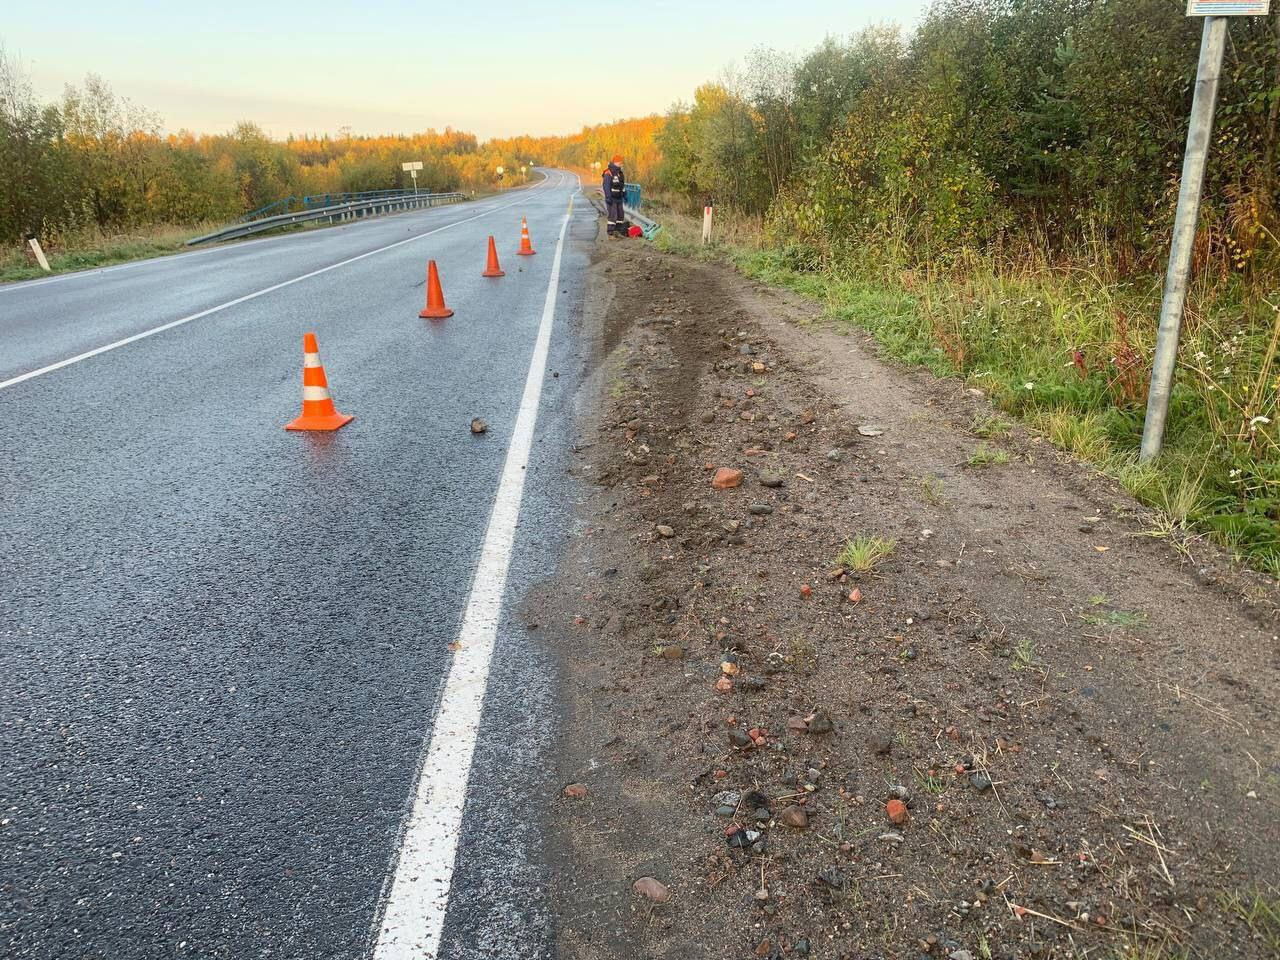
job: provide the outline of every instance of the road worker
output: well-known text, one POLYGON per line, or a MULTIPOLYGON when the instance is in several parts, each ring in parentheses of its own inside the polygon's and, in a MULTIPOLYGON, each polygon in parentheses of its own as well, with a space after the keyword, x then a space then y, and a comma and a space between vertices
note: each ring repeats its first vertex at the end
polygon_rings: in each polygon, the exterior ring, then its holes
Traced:
POLYGON ((602 189, 607 207, 607 233, 612 236, 625 237, 626 228, 624 206, 625 180, 622 167, 623 159, 621 155, 614 155, 604 171, 602 181, 602 189))

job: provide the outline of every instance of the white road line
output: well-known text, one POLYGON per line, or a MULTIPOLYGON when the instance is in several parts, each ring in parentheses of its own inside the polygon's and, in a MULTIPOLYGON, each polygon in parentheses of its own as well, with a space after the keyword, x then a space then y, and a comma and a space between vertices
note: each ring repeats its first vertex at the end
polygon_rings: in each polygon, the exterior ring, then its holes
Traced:
POLYGON ((261 289, 207 309, 132 335, 0 382, 0 390, 5 389, 180 326, 303 281, 381 253, 425 238, 452 228, 487 216, 520 203, 525 198, 521 197, 481 213, 387 245, 261 289))
POLYGON ((374 960, 433 960, 437 956, 447 906, 474 753, 537 416, 553 324, 564 242, 572 211, 571 203, 559 233, 540 325, 523 394, 458 640, 417 784, 414 802, 407 821, 373 955, 374 960))

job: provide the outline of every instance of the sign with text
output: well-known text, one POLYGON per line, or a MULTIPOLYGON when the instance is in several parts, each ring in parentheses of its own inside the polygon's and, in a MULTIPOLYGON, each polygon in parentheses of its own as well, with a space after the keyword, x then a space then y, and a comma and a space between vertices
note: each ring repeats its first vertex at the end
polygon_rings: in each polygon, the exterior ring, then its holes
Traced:
POLYGON ((1188 0, 1186 16, 1265 16, 1269 14, 1269 0, 1188 0))
POLYGON ((407 171, 415 172, 423 169, 423 162, 419 161, 414 161, 412 162, 406 162, 402 163, 402 170, 407 171))

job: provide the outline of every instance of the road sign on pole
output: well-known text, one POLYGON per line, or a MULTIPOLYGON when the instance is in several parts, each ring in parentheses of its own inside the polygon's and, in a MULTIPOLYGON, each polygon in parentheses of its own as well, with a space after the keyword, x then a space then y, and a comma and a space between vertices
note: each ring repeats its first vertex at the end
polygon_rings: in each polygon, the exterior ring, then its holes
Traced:
POLYGON ((1190 17, 1198 16, 1211 17, 1244 16, 1266 16, 1269 12, 1269 0, 1188 0, 1186 15, 1190 17))
POLYGON ((1162 446, 1176 361, 1181 322, 1185 305, 1205 169, 1211 138, 1218 86, 1227 35, 1227 16, 1195 12, 1201 8, 1262 7, 1266 13, 1267 3, 1228 2, 1224 0, 1188 0, 1188 16, 1205 16, 1202 39, 1168 265, 1163 295, 1139 460, 1145 462, 1157 457, 1162 446))
POLYGON ((418 190, 417 179, 417 172, 423 169, 423 162, 420 161, 402 162, 402 170, 410 172, 413 182, 414 193, 417 194, 418 190))

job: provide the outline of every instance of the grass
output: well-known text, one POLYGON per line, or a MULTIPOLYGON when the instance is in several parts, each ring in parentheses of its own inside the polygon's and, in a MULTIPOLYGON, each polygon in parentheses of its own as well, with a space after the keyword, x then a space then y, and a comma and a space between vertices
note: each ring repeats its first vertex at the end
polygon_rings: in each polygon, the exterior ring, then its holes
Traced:
POLYGON ((980 444, 971 454, 968 459, 969 466, 977 468, 983 468, 995 465, 1003 465, 1009 463, 1009 456, 1005 451, 990 447, 985 444, 980 444))
MULTIPOLYGON (((61 273, 168 255, 185 250, 185 240, 217 227, 213 224, 178 225, 164 225, 125 235, 108 235, 86 231, 49 244, 44 251, 53 273, 61 273)), ((51 275, 37 266, 26 245, 7 248, 0 256, 0 283, 37 278, 51 275)))
POLYGON ((940 506, 944 501, 944 483, 937 475, 929 474, 920 478, 918 482, 922 499, 934 506, 940 506))
POLYGON ((998 261, 975 254, 948 268, 901 263, 869 247, 829 250, 771 243, 757 221, 718 207, 716 241, 707 248, 698 244, 699 223, 692 217, 660 210, 662 248, 700 258, 727 260, 752 279, 789 288, 820 304, 834 329, 863 329, 875 337, 884 356, 980 387, 998 413, 974 422, 973 431, 985 441, 1002 437, 1015 420, 1031 426, 1057 446, 1114 479, 1164 520, 1159 531, 1176 546, 1185 544, 1184 534, 1207 536, 1256 569, 1280 576, 1280 304, 1273 293, 1280 262, 1254 265, 1255 277, 1204 273, 1195 279, 1187 308, 1164 451, 1153 464, 1138 465, 1137 458, 1161 288, 1160 275, 1114 276, 1029 253, 1017 261, 998 261))
POLYGON ((1014 651, 1011 666, 1013 670, 1020 671, 1032 668, 1035 664, 1036 645, 1029 639, 1025 638, 1018 643, 1014 651))
POLYGON ((1280 957, 1280 890, 1274 889, 1267 891, 1259 889, 1225 895, 1221 899, 1223 908, 1246 924, 1255 938, 1265 946, 1267 955, 1280 957))
POLYGON ((1012 429, 1012 425, 1008 420, 997 416, 983 415, 975 418, 971 430, 978 436, 985 439, 999 438, 1008 435, 1012 429))
POLYGON ((1146 625, 1147 621, 1146 615, 1140 612, 1113 609, 1094 613, 1081 615, 1081 620, 1094 626, 1112 626, 1132 628, 1138 628, 1146 625))
POLYGON ((896 541, 875 536, 860 536, 849 541, 838 556, 836 561, 839 566, 851 571, 863 573, 872 571, 880 561, 890 556, 896 547, 896 541))
POLYGON ((948 787, 947 781, 942 775, 930 770, 922 770, 918 768, 913 768, 913 773, 916 784, 922 792, 934 795, 939 795, 946 791, 948 787))

